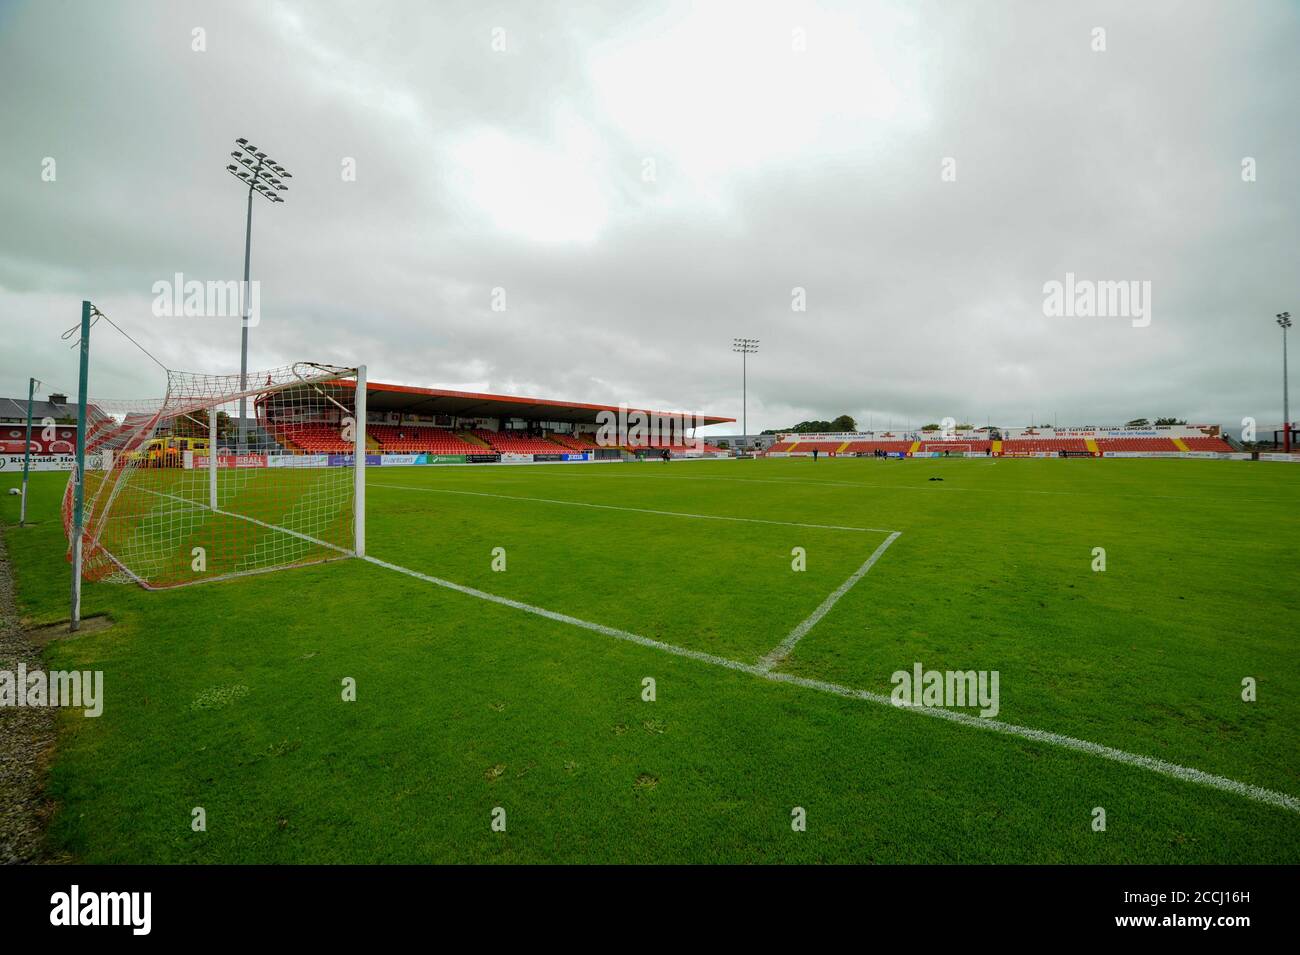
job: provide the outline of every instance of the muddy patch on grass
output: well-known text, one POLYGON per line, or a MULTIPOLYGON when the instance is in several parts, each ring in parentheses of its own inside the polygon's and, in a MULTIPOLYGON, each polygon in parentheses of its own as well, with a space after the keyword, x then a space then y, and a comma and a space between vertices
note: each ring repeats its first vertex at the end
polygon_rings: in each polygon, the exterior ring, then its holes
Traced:
POLYGON ((36 648, 42 648, 54 641, 78 638, 98 633, 113 627, 113 620, 107 615, 97 615, 82 619, 78 630, 74 632, 68 630, 68 622, 64 621, 24 631, 23 637, 36 648))
MULTIPOLYGON (((1 707, 0 712, 0 864, 48 861, 42 846, 46 825, 54 807, 44 796, 45 777, 55 740, 55 711, 48 707, 1 707)), ((16 670, 21 663, 30 671, 43 669, 40 649, 20 630, 14 598, 13 576, 5 541, 6 529, 0 525, 0 669, 16 670)))

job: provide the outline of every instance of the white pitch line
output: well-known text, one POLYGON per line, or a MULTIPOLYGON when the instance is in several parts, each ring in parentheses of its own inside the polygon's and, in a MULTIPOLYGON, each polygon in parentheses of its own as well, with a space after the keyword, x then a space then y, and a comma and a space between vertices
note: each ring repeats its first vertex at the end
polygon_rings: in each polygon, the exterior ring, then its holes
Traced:
POLYGON ((758 664, 760 669, 768 671, 784 660, 808 631, 819 622, 830 610, 872 567, 896 539, 900 536, 902 532, 893 532, 883 541, 863 564, 816 608, 813 613, 797 625, 780 644, 762 658, 758 664))
POLYGON ((667 516, 817 529, 862 532, 891 533, 887 529, 866 527, 829 525, 680 512, 639 508, 555 499, 549 499, 440 488, 375 483, 368 486, 402 490, 484 497, 526 502, 532 502, 621 511, 667 516))
MULTIPOLYGON (((193 505, 193 511, 212 513, 244 520, 338 552, 344 557, 354 556, 354 551, 281 526, 272 524, 245 515, 219 509, 213 510, 209 506, 191 501, 177 495, 137 486, 137 490, 193 505)), ((273 572, 283 569, 277 565, 218 575, 191 581, 173 586, 188 586, 225 581, 273 572)), ((148 591, 156 591, 164 588, 156 587, 128 568, 123 562, 101 545, 104 552, 114 564, 148 591)), ((340 558, 323 558, 304 565, 326 562, 340 558)))
MULTIPOLYGON (((808 480, 797 478, 740 478, 717 475, 683 475, 642 472, 614 474, 609 468, 602 472, 608 478, 617 477, 627 479, 718 481, 823 487, 841 487, 924 492, 932 491, 1017 494, 1030 494, 1094 498, 1146 500, 1154 499, 1204 502, 1206 498, 1187 495, 1154 495, 1016 488, 996 488, 893 484, 885 484, 829 480, 808 480)), ((1232 503, 1291 503, 1279 498, 1252 498, 1234 497, 1232 503)), ((992 462, 981 462, 970 466, 991 466, 992 462)))
POLYGON ((865 700, 975 728, 1080 752, 1149 771, 1164 776, 1213 788, 1295 813, 1300 814, 1300 800, 1291 795, 1220 776, 1197 769, 1052 732, 1003 722, 936 707, 900 707, 895 705, 889 696, 780 672, 762 672, 757 674, 774 681, 791 683, 798 686, 855 699, 865 700))
POLYGON ((750 665, 702 652, 680 647, 630 632, 592 622, 483 591, 387 562, 367 554, 363 560, 381 567, 470 596, 536 615, 554 621, 579 627, 621 640, 719 666, 744 672, 753 672, 754 668, 750 665))
POLYGON ((158 496, 172 499, 193 505, 196 509, 242 520, 295 537, 315 545, 334 550, 344 555, 353 555, 352 550, 330 543, 312 536, 242 514, 217 508, 213 509, 206 505, 197 503, 173 494, 140 487, 138 489, 158 496))
POLYGON ((749 664, 669 644, 627 631, 594 623, 428 575, 369 556, 361 559, 377 566, 480 599, 595 632, 606 636, 779 683, 786 683, 850 699, 861 700, 949 721, 966 727, 988 731, 1087 754, 1175 779, 1219 790, 1300 815, 1300 799, 1290 795, 1162 760, 1051 732, 969 715, 965 713, 934 707, 897 707, 887 695, 766 669, 757 664, 749 664))

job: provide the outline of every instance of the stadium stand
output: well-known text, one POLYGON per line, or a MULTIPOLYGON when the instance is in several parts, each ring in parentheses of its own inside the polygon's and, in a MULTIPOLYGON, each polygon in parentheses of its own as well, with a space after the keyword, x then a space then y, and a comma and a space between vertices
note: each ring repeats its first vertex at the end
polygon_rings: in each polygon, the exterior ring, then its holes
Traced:
POLYGON ((1230 453, 1235 450, 1221 437, 1182 438, 1182 442, 1189 451, 1205 451, 1225 453, 1230 453))
POLYGON ((1063 438, 1055 439, 1017 439, 1003 440, 1003 454, 1070 451, 1085 452, 1090 450, 1085 439, 1079 438, 1067 439, 1063 438))
POLYGON ((278 425, 271 421, 271 429, 277 442, 289 448, 297 448, 310 453, 347 453, 352 451, 352 444, 343 440, 337 426, 320 423, 302 423, 278 425))
POLYGON ((922 438, 920 451, 940 451, 946 448, 951 450, 962 451, 968 450, 972 452, 982 453, 992 448, 992 441, 987 439, 967 439, 959 436, 951 439, 942 439, 922 438))
POLYGON ((811 452, 815 450, 823 454, 834 451, 838 451, 845 441, 830 441, 819 440, 811 441, 777 442, 768 451, 788 451, 792 449, 801 452, 811 452))
POLYGON ((480 429, 473 429, 472 434, 484 442, 495 452, 529 454, 536 453, 555 453, 564 451, 563 446, 539 437, 480 429))
POLYGON ((905 452, 910 449, 912 442, 908 441, 853 441, 846 447, 844 453, 851 454, 864 453, 868 454, 878 451, 893 453, 905 452))
POLYGON ((1170 438, 1099 438, 1095 439, 1097 446, 1102 452, 1111 451, 1156 451, 1171 452, 1179 450, 1170 438))
POLYGON ((404 453, 425 452, 439 454, 464 454, 481 453, 485 450, 482 445, 471 443, 455 433, 446 429, 414 425, 368 425, 367 433, 377 441, 383 450, 404 453))
POLYGON ((572 451, 581 452, 589 451, 597 447, 596 442, 584 435, 575 435, 552 433, 548 433, 547 438, 563 447, 572 451))

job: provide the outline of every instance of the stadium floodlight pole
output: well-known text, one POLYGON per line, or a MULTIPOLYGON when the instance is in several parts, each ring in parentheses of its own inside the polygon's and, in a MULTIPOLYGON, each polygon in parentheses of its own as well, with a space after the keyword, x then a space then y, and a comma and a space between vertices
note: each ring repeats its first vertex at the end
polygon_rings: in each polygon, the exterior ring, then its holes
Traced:
POLYGON ((29 378, 29 391, 26 410, 26 425, 23 473, 20 503, 19 528, 25 526, 25 517, 26 513, 31 452, 31 441, 34 393, 39 382, 33 378, 29 378))
POLYGON ((244 137, 235 140, 239 149, 229 154, 236 162, 227 164, 226 169, 230 174, 248 186, 244 275, 241 291, 242 304, 241 357, 238 441, 237 451, 242 454, 247 449, 246 416, 247 365, 248 355, 248 332, 250 319, 251 297, 249 289, 251 248, 251 220, 254 191, 273 203, 285 202, 279 193, 289 189, 282 181, 293 176, 244 137))
POLYGON ((1289 409, 1286 331, 1292 326, 1290 312, 1284 311, 1276 315, 1276 322, 1282 330, 1283 358, 1283 421, 1284 451, 1289 453, 1291 449, 1289 409))
POLYGON ((79 630, 81 605, 82 543, 84 523, 84 503, 87 390, 88 386, 88 366, 92 305, 83 299, 80 334, 80 354, 77 432, 71 550, 72 560, 71 600, 69 630, 73 632, 79 630))
POLYGON ((742 448, 748 447, 747 410, 747 355, 758 352, 759 340, 747 338, 733 338, 733 352, 742 353, 742 448))

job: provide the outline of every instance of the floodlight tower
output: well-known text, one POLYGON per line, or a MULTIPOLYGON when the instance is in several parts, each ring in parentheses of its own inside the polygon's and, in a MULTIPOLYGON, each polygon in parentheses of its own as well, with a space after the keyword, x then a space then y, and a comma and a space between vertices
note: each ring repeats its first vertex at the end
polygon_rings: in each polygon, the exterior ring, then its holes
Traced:
MULTIPOLYGON (((245 138, 238 138, 236 142, 238 149, 229 154, 236 161, 227 165, 225 170, 248 186, 244 277, 241 295, 243 305, 242 312, 240 391, 247 391, 248 332, 250 317, 251 297, 249 289, 251 242, 251 220, 254 191, 273 203, 285 202, 279 193, 289 190, 282 180, 292 178, 292 174, 245 138)), ((241 394, 239 408, 238 451, 243 452, 247 448, 246 427, 246 397, 241 394)))
POLYGON ((1284 311, 1276 315, 1276 322, 1282 330, 1283 356, 1283 423, 1284 449, 1288 454, 1291 450, 1291 432, 1289 416, 1289 407, 1286 333, 1292 324, 1289 312, 1284 311))
POLYGON ((742 353, 742 449, 747 445, 748 432, 747 425, 747 355, 758 352, 759 340, 747 338, 733 338, 733 352, 742 353))

